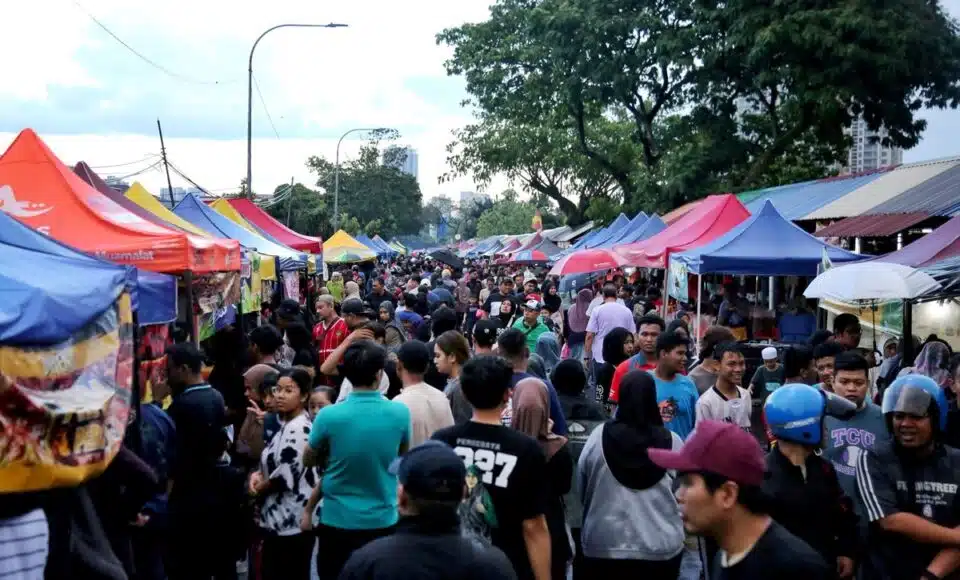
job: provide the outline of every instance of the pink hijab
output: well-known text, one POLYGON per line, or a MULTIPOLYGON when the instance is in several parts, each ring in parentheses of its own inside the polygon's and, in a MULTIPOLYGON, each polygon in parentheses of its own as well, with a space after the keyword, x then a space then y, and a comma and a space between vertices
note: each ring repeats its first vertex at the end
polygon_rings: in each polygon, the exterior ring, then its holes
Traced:
POLYGON ((593 298, 593 292, 587 288, 583 288, 578 294, 574 305, 568 311, 567 317, 569 326, 571 331, 580 333, 586 331, 588 320, 587 310, 593 298))

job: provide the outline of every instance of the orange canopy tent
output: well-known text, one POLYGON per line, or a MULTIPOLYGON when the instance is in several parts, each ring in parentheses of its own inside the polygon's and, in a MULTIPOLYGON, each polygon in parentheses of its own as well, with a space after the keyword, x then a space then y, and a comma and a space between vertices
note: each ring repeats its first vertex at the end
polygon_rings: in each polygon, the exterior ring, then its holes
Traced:
POLYGON ((227 201, 247 220, 283 245, 305 252, 313 254, 322 254, 323 243, 320 238, 300 234, 290 229, 275 219, 250 200, 245 198, 232 198, 227 201))
POLYGON ((240 270, 240 246, 236 240, 205 238, 150 222, 121 206, 92 187, 59 160, 32 129, 24 129, 0 158, 0 209, 27 225, 55 239, 104 259, 153 271, 169 273, 187 271, 199 273, 240 270))
POLYGON ((750 213, 740 201, 732 194, 711 195, 700 201, 685 214, 659 233, 648 239, 635 243, 615 246, 614 250, 631 266, 664 269, 668 266, 670 255, 704 245, 720 236, 750 217, 750 213))

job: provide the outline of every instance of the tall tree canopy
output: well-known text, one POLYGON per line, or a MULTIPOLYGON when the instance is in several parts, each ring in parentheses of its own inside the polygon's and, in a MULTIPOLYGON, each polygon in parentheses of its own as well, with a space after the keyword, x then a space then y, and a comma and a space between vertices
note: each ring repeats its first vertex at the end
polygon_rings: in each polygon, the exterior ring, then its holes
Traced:
POLYGON ((497 0, 487 21, 444 30, 437 39, 455 49, 446 70, 464 77, 479 120, 459 133, 451 154, 452 171, 480 177, 500 171, 519 179, 525 188, 551 195, 572 222, 584 218, 593 198, 606 198, 632 209, 660 210, 711 192, 759 187, 823 175, 842 155, 849 142, 843 130, 860 114, 872 129, 886 128, 890 143, 907 148, 917 143, 925 126, 917 114, 923 107, 956 107, 960 98, 960 44, 957 27, 936 0, 803 0, 788 2, 749 0, 497 0), (544 176, 563 176, 562 186, 541 188, 544 176), (585 191, 576 184, 584 181, 591 185, 585 191))
POLYGON ((493 202, 491 207, 482 213, 477 221, 477 236, 481 238, 499 234, 522 234, 531 232, 533 218, 537 209, 533 203, 520 200, 516 190, 506 190, 493 202))

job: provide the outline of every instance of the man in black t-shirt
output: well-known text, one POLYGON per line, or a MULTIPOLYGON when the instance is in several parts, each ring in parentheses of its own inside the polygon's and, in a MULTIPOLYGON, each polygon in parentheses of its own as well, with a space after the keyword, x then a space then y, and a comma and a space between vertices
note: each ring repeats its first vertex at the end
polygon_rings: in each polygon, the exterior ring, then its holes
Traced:
POLYGON ((704 420, 699 423, 680 451, 649 448, 649 458, 662 468, 678 471, 681 475, 681 484, 677 494, 686 530, 713 539, 720 548, 709 571, 711 580, 826 580, 837 576, 817 552, 767 515, 764 506, 766 502, 761 490, 764 479, 764 456, 755 438, 732 423, 704 420))
POLYGON ((509 312, 516 313, 519 306, 519 299, 514 292, 514 282, 510 277, 505 277, 501 280, 498 291, 491 293, 481 308, 489 314, 491 318, 500 317, 503 301, 509 301, 512 303, 509 312))
POLYGON ((470 360, 464 366, 460 377, 462 392, 474 409, 472 421, 437 431, 432 438, 449 444, 464 461, 467 469, 467 495, 460 508, 461 521, 465 531, 478 542, 488 542, 504 551, 511 562, 520 580, 550 580, 550 537, 545 517, 547 483, 545 477, 546 459, 538 443, 532 438, 501 424, 501 414, 510 397, 513 369, 503 358, 481 355, 470 360))

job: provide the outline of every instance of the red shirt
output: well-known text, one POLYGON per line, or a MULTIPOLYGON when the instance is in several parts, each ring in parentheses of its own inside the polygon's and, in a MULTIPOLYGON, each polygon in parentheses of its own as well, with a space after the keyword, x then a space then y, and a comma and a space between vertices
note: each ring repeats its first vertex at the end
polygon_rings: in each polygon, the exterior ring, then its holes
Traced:
MULTIPOLYGON (((313 337, 318 349, 319 357, 319 364, 323 364, 327 357, 338 347, 339 347, 349 334, 349 330, 345 322, 342 318, 338 317, 327 328, 322 321, 316 325, 313 330, 313 337)), ((325 383, 332 383, 327 376, 320 379, 325 383)))
POLYGON ((617 366, 612 379, 608 398, 611 403, 618 403, 618 397, 620 384, 624 376, 631 371, 635 370, 650 371, 656 369, 656 363, 651 363, 646 360, 641 353, 624 361, 617 366))

